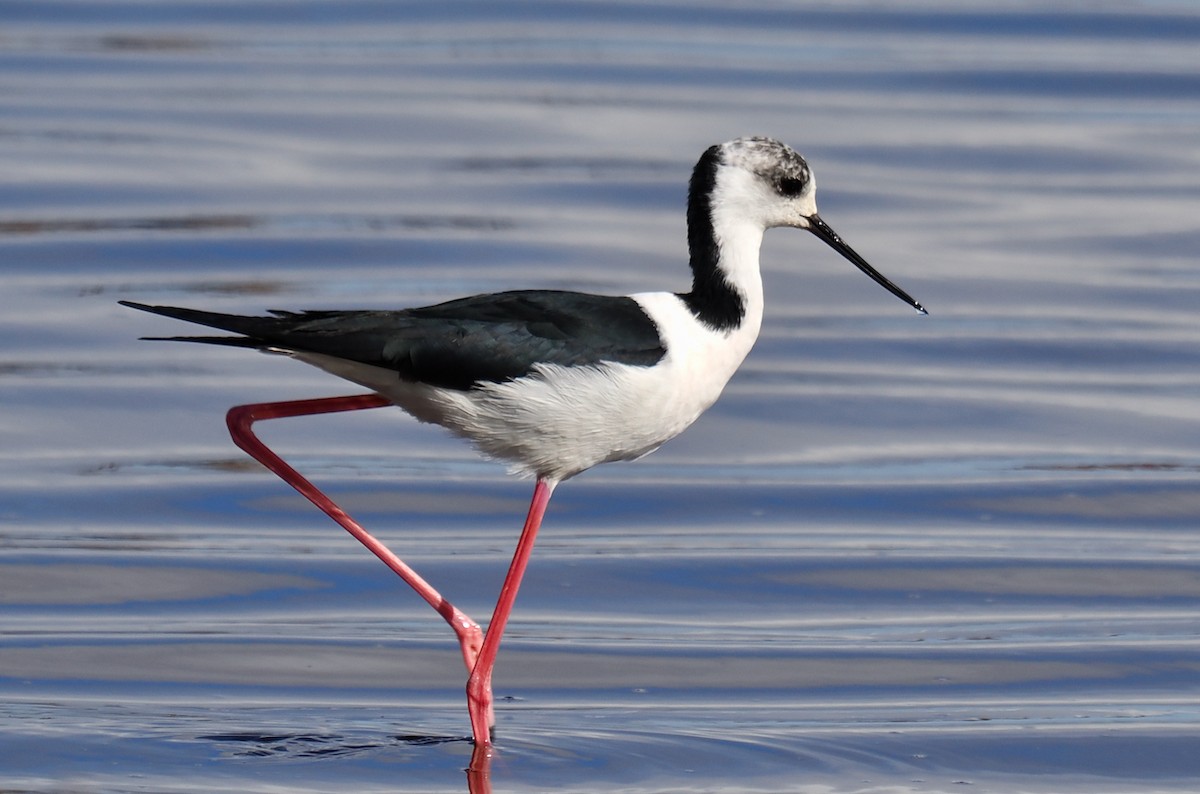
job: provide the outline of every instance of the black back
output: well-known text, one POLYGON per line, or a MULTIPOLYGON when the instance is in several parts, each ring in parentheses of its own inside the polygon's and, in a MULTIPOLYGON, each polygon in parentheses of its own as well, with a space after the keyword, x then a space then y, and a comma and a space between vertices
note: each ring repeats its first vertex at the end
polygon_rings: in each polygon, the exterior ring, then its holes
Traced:
POLYGON ((665 350, 656 326, 632 298, 559 291, 528 290, 473 296, 427 307, 395 311, 337 311, 271 312, 272 316, 241 316, 121 301, 130 307, 236 333, 240 337, 170 337, 174 340, 324 354, 396 371, 400 379, 465 391, 480 382, 502 382, 529 374, 537 363, 565 366, 591 366, 606 362, 650 367, 663 357, 665 350))

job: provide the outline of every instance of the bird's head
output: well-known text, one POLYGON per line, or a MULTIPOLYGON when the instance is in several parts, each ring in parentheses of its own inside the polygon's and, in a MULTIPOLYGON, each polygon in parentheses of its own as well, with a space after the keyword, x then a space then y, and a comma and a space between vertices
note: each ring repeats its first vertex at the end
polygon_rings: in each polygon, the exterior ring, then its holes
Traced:
POLYGON ((810 229, 810 218, 817 215, 814 177, 805 159, 784 143, 769 138, 753 137, 733 140, 719 146, 716 192, 713 198, 714 210, 736 213, 747 220, 761 224, 763 228, 783 226, 810 229))
POLYGON ((808 230, 882 286, 923 314, 926 310, 914 299, 879 273, 837 235, 818 213, 815 195, 815 181, 808 163, 793 149, 780 141, 763 137, 750 137, 733 140, 713 147, 706 154, 713 162, 711 186, 709 190, 709 205, 714 221, 718 216, 758 225, 761 229, 784 226, 808 230))

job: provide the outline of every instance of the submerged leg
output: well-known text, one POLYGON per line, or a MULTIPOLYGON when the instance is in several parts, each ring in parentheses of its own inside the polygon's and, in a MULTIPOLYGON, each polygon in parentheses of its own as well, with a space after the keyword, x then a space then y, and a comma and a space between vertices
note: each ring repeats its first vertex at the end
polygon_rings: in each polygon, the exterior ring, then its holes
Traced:
MULTIPOLYGON (((480 626, 459 610, 382 543, 376 539, 329 498, 257 438, 250 428, 255 421, 376 408, 391 405, 389 401, 376 393, 350 396, 243 405, 229 409, 227 423, 235 444, 288 483, 357 539, 390 568, 445 619, 456 633, 468 672, 476 670, 480 654, 485 645, 480 626)), ((474 711, 470 704, 473 727, 475 719, 474 711)), ((491 699, 489 690, 486 697, 489 704, 491 699)))
POLYGON ((538 479, 527 517, 481 648, 467 684, 467 698, 476 750, 472 763, 473 768, 488 754, 479 749, 491 746, 491 729, 494 725, 491 681, 493 669, 502 636, 531 554, 538 530, 557 480, 538 479))

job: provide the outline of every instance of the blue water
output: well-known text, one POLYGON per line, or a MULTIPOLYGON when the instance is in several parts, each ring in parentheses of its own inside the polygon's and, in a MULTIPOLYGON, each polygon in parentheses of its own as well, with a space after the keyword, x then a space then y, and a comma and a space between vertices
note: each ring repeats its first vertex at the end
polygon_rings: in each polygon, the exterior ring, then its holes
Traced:
MULTIPOLYGON (((683 203, 690 167, 706 146, 743 134, 773 134, 806 154, 817 176, 822 216, 872 263, 931 309, 920 318, 806 234, 769 231, 762 251, 768 303, 762 339, 721 400, 696 426, 646 460, 589 471, 557 491, 498 663, 494 792, 1176 792, 1200 790, 1200 234, 1196 222, 1200 12, 1189 2, 1058 4, 925 2, 904 10, 863 2, 827 4, 89 2, 0 3, 0 566, 0 790, 31 792, 463 792, 470 753, 459 650, 443 623, 338 527, 231 446, 222 419, 231 404, 354 392, 318 370, 248 352, 140 342, 136 337, 180 333, 180 325, 118 308, 118 298, 253 313, 269 308, 400 307, 515 286, 614 292, 686 288, 683 203)), ((442 433, 389 410, 266 424, 263 436, 477 620, 488 616, 531 490, 442 433)))

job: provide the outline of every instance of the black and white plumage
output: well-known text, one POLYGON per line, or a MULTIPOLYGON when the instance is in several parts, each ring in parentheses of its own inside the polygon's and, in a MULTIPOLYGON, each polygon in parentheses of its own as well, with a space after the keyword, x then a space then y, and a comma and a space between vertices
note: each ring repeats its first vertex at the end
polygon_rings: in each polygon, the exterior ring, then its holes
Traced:
POLYGON ((500 642, 548 502, 557 483, 602 462, 640 458, 684 430, 716 400, 757 339, 763 315, 763 293, 758 256, 764 229, 785 225, 811 231, 887 289, 923 313, 921 305, 877 272, 833 232, 817 214, 812 174, 804 160, 786 145, 766 138, 744 138, 709 148, 697 162, 690 184, 687 213, 692 288, 688 293, 648 292, 623 297, 531 290, 469 297, 428 307, 393 311, 313 311, 250 317, 126 302, 127 306, 231 332, 227 337, 172 337, 181 340, 254 348, 288 355, 371 389, 374 394, 238 406, 226 416, 234 442, 299 491, 385 562, 454 628, 468 669, 467 700, 476 749, 471 769, 485 770, 494 722, 491 680, 500 642), (379 407, 391 402, 422 420, 444 426, 537 480, 524 528, 486 632, 255 436, 250 425, 259 420, 379 407))
POLYGON ((687 211, 692 290, 686 293, 650 292, 621 297, 568 292, 527 290, 469 297, 427 307, 394 311, 339 311, 273 312, 271 316, 249 317, 126 302, 127 306, 232 332, 236 337, 171 337, 180 340, 249 347, 286 354, 375 391, 423 421, 438 423, 473 442, 486 454, 509 462, 517 471, 556 483, 602 462, 633 459, 649 453, 686 428, 715 401, 756 340, 764 311, 758 254, 764 229, 786 225, 811 231, 894 294, 924 313, 922 306, 872 268, 828 227, 816 212, 814 179, 805 160, 788 146, 767 138, 743 138, 709 148, 698 161, 691 179, 687 211))

